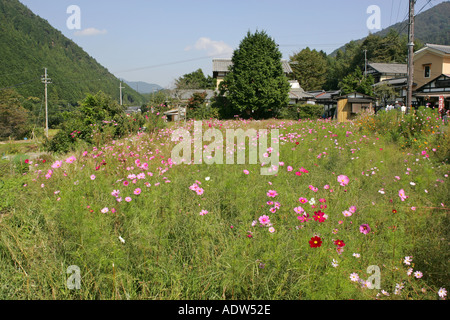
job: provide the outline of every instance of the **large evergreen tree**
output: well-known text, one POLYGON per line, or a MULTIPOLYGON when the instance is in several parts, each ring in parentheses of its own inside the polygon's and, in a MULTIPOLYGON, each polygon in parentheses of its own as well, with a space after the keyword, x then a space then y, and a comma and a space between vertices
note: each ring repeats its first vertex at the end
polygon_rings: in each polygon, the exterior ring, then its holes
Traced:
POLYGON ((234 51, 232 59, 233 64, 229 73, 221 84, 222 88, 222 94, 225 94, 228 101, 228 105, 236 113, 244 117, 250 117, 258 119, 271 117, 277 114, 278 110, 289 103, 289 98, 288 94, 290 87, 288 80, 284 73, 281 62, 282 55, 275 41, 263 31, 256 31, 253 35, 249 31, 246 37, 242 40, 238 48, 234 51))

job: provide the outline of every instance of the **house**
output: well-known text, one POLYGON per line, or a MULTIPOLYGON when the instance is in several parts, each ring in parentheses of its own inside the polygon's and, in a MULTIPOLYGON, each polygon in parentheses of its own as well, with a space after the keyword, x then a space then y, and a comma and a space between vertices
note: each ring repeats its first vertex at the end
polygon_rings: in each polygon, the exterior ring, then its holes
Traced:
POLYGON ((212 98, 216 95, 214 90, 206 89, 173 89, 170 94, 171 98, 177 100, 181 103, 187 103, 189 99, 193 96, 194 93, 206 93, 205 101, 207 104, 211 102, 212 98))
MULTIPOLYGON (((217 84, 216 89, 220 88, 219 87, 219 84, 223 81, 225 77, 229 72, 232 65, 232 59, 213 59, 213 78, 217 80, 217 84)), ((282 65, 284 73, 287 75, 293 73, 288 61, 286 60, 281 60, 282 65)))
POLYGON ((425 44, 423 48, 414 53, 414 82, 417 86, 412 89, 420 88, 427 83, 434 79, 443 75, 450 74, 450 46, 448 45, 425 44))
POLYGON ((291 86, 289 93, 289 105, 292 105, 300 103, 313 104, 315 104, 315 98, 312 94, 305 92, 303 88, 302 88, 297 80, 289 80, 290 88, 291 86))
POLYGON ((376 83, 383 81, 387 79, 402 78, 407 77, 407 64, 389 63, 368 63, 366 73, 366 75, 372 75, 376 83))
POLYGON ((450 109, 450 74, 441 74, 425 84, 418 88, 414 91, 414 95, 417 100, 419 106, 424 106, 437 107, 441 106, 448 110, 450 109))
POLYGON ((336 116, 336 112, 337 102, 336 98, 340 95, 341 91, 340 90, 328 91, 321 90, 317 90, 315 91, 308 91, 307 93, 313 95, 315 99, 317 104, 324 105, 324 117, 327 118, 335 118, 336 116))
POLYGON ((136 113, 142 112, 141 111, 141 107, 139 106, 129 106, 125 111, 125 113, 129 114, 136 113))
POLYGON ((345 122, 351 120, 355 117, 361 112, 366 110, 374 112, 374 104, 375 98, 359 93, 355 92, 353 93, 347 94, 336 98, 337 102, 337 118, 338 122, 345 122))

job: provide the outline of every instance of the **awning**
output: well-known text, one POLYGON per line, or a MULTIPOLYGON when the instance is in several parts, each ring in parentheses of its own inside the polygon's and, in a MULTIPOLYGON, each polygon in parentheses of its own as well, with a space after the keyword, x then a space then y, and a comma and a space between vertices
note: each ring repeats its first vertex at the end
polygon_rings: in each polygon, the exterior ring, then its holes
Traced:
POLYGON ((443 96, 445 98, 446 98, 450 97, 450 93, 441 94, 437 93, 418 93, 413 95, 416 97, 435 97, 440 98, 438 97, 443 96))

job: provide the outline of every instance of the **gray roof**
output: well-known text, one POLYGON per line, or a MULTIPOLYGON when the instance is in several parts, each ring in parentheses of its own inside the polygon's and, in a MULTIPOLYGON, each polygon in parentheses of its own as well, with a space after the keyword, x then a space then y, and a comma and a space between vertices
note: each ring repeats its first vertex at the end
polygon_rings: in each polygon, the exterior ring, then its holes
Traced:
POLYGON ((181 100, 187 100, 191 98, 194 93, 201 93, 206 92, 207 95, 206 95, 205 99, 210 101, 213 96, 214 98, 214 90, 202 89, 186 89, 180 90, 182 89, 178 90, 174 90, 170 93, 173 98, 177 98, 181 100))
POLYGON ((371 67, 375 70, 381 73, 390 74, 407 74, 407 64, 387 63, 370 63, 367 65, 371 67))
POLYGON ((295 88, 291 88, 291 89, 289 92, 289 98, 294 99, 315 98, 313 97, 315 96, 311 94, 306 92, 302 89, 295 88))
MULTIPOLYGON (((213 72, 228 72, 229 68, 232 64, 232 59, 213 59, 213 72)), ((284 73, 291 73, 293 72, 290 66, 288 61, 282 59, 281 61, 284 73)))
POLYGON ((429 44, 427 44, 429 43, 425 44, 425 47, 429 47, 429 48, 437 50, 442 52, 446 54, 450 54, 450 46, 448 45, 429 44))

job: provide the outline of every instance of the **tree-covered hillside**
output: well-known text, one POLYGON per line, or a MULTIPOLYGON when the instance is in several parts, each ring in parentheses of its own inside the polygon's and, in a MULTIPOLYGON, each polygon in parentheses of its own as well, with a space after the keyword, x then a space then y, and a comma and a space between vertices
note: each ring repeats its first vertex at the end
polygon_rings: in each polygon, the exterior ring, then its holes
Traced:
MULTIPOLYGON (((450 44, 450 26, 449 22, 450 10, 450 0, 439 4, 427 10, 423 9, 424 11, 420 12, 421 7, 416 8, 415 12, 414 27, 414 35, 415 39, 424 44, 429 43, 446 45, 450 44)), ((405 21, 397 23, 387 28, 373 34, 382 37, 384 37, 393 31, 402 35, 408 35, 408 20, 406 16, 405 21)), ((339 50, 345 50, 345 46, 337 49, 329 55, 331 56, 335 56, 339 50)), ((357 42, 361 42, 365 39, 354 40, 357 42)))
MULTIPOLYGON (((52 80, 52 84, 48 87, 49 101, 53 104, 62 105, 75 104, 84 98, 87 93, 94 93, 102 91, 118 101, 119 97, 119 80, 76 44, 50 25, 47 21, 39 17, 17 0, 0 0, 0 89, 12 87, 25 97, 36 97, 42 99, 44 94, 44 86, 41 81, 41 77, 44 73, 44 67, 48 68, 48 75, 52 80)), ((143 101, 143 97, 124 83, 124 88, 123 92, 124 104, 138 104, 143 101)))

